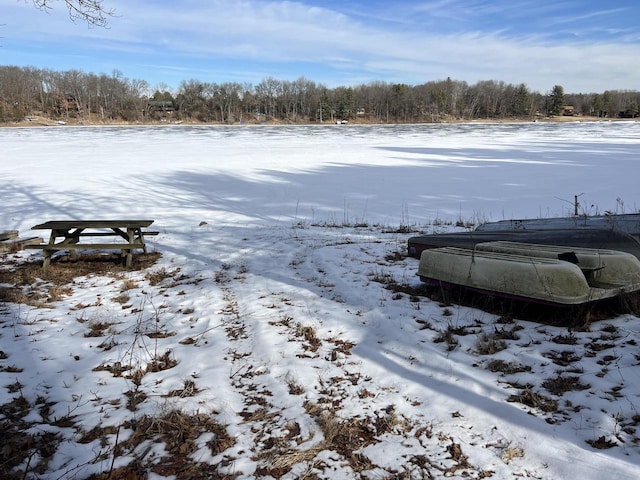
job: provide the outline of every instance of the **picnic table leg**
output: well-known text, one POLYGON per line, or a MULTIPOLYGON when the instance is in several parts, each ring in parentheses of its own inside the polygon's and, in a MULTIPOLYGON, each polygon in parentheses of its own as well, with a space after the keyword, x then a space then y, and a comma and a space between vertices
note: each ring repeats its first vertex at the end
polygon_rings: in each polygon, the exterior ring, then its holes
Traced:
POLYGON ((53 253, 52 250, 43 249, 44 260, 43 261, 43 269, 46 269, 50 264, 52 253, 53 253))
POLYGON ((121 255, 126 257, 125 262, 126 268, 131 268, 132 264, 132 253, 131 249, 127 249, 129 250, 122 250, 122 251, 121 255))
POLYGON ((138 228, 137 231, 137 236, 138 240, 142 242, 143 247, 143 253, 147 254, 146 242, 145 242, 143 233, 141 228, 138 228))
MULTIPOLYGON (((82 228, 78 228, 72 232, 71 230, 64 231, 64 235, 65 239, 64 242, 73 243, 79 243, 80 239, 80 235, 84 229, 82 228)), ((68 251, 70 258, 74 260, 77 258, 77 254, 76 250, 72 249, 68 251)))
MULTIPOLYGON (((127 253, 126 258, 126 268, 131 268, 132 264, 132 253, 134 251, 130 248, 125 252, 127 253)), ((127 232, 128 240, 129 244, 133 244, 135 240, 135 229, 129 228, 128 227, 127 232)))
MULTIPOLYGON (((47 250, 46 247, 43 251, 44 260, 43 261, 43 269, 45 269, 49 266, 51 261, 51 257, 53 253, 53 250, 47 250)), ((49 245, 51 245, 55 244, 55 242, 58 232, 54 229, 52 229, 49 240, 49 245)))

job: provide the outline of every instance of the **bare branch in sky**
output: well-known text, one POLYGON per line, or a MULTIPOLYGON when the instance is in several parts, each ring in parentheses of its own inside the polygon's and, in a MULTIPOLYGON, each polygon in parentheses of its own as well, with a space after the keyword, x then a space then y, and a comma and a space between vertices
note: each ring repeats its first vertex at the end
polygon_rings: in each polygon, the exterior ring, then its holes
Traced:
MULTIPOLYGON (((114 15, 115 11, 107 8, 103 4, 103 0, 63 0, 68 8, 70 17, 73 21, 80 20, 85 22, 91 26, 107 27, 108 19, 114 15)), ((52 9, 52 4, 58 0, 32 0, 37 9, 46 11, 52 9)))

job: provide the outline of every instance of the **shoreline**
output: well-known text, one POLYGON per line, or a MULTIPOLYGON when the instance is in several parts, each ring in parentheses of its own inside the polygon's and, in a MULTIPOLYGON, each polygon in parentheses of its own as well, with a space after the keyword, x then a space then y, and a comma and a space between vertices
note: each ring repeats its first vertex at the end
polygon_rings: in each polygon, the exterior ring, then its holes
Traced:
POLYGON ((608 118, 585 116, 563 117, 554 117, 530 119, 474 119, 470 120, 454 119, 437 122, 386 123, 356 119, 341 123, 336 121, 330 122, 298 122, 279 120, 260 122, 237 122, 231 123, 209 122, 175 121, 130 122, 116 121, 101 121, 77 119, 69 119, 63 120, 44 117, 36 117, 18 122, 8 122, 0 123, 0 128, 28 128, 69 127, 159 127, 200 126, 204 127, 225 126, 229 127, 266 126, 360 126, 435 125, 472 124, 518 124, 541 123, 634 123, 640 121, 640 118, 608 118))

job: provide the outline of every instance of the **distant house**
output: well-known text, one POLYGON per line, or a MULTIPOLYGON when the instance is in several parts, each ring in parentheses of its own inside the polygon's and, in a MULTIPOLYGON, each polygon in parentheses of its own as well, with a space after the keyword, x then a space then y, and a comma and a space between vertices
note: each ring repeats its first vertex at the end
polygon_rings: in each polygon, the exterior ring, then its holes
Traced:
POLYGON ((618 117, 621 118, 637 118, 640 116, 638 111, 637 108, 628 108, 627 110, 621 111, 619 112, 618 117))
POLYGON ((175 111, 175 107, 173 101, 167 101, 149 100, 147 103, 147 109, 146 107, 147 114, 151 114, 156 112, 163 113, 170 113, 175 111))
POLYGON ((562 114, 564 116, 574 116, 575 114, 575 110, 574 106, 573 106, 568 105, 563 107, 562 114))
POLYGON ((54 108, 58 114, 66 114, 67 116, 71 113, 77 113, 81 111, 80 105, 76 98, 72 93, 66 93, 57 97, 54 108))

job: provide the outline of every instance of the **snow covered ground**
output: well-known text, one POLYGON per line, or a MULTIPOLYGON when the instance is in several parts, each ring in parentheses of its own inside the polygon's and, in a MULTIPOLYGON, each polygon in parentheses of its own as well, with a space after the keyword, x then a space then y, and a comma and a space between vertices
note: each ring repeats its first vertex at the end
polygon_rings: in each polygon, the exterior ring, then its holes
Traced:
POLYGON ((67 262, 53 262, 53 277, 19 282, 20 272, 41 258, 36 251, 3 254, 1 268, 4 273, 0 309, 0 417, 8 444, 0 455, 0 475, 33 478, 219 478, 347 479, 428 478, 637 478, 640 467, 640 326, 636 315, 624 313, 593 322, 589 331, 579 332, 428 298, 416 276, 418 260, 405 256, 407 239, 414 234, 459 229, 481 221, 571 214, 578 194, 581 213, 636 212, 640 173, 640 123, 472 124, 403 126, 66 127, 0 130, 1 194, 0 230, 15 229, 26 235, 33 224, 64 218, 151 218, 160 234, 149 239, 152 251, 162 254, 155 264, 144 268, 87 273, 59 286, 54 273, 67 262), (27 297, 16 299, 14 282, 27 297))

